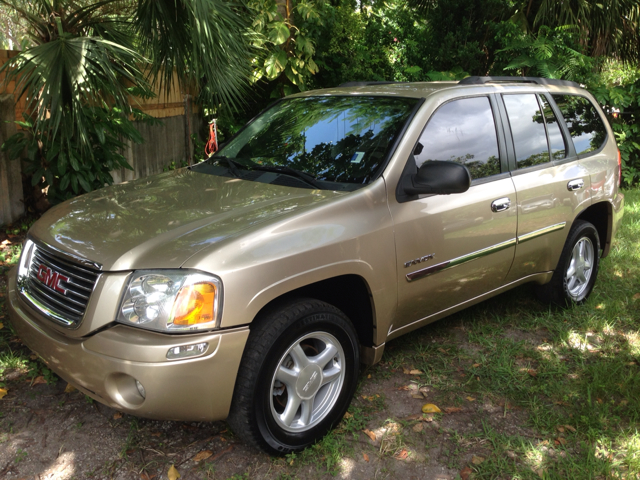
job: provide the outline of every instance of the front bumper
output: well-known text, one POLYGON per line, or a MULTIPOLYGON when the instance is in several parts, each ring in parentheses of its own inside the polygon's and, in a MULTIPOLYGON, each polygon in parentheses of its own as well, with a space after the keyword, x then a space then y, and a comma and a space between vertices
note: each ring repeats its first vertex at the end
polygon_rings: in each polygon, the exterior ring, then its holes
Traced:
POLYGON ((24 343, 41 357, 54 372, 92 398, 115 409, 137 416, 166 420, 205 421, 225 419, 228 415, 237 373, 249 332, 248 327, 191 335, 167 335, 117 324, 91 335, 80 338, 69 338, 49 327, 50 321, 29 307, 17 293, 15 270, 9 273, 8 303, 10 319, 24 343), (169 348, 207 342, 206 353, 196 358, 177 360, 167 360, 166 355, 169 348), (144 386, 145 397, 141 396, 136 385, 136 379, 144 386))

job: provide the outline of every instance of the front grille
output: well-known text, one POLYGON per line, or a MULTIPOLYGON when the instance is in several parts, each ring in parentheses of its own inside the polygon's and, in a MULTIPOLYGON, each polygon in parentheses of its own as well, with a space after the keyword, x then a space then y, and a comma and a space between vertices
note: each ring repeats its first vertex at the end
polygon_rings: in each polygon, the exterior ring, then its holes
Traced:
POLYGON ((34 244, 30 260, 26 287, 23 292, 28 299, 41 311, 53 319, 67 326, 75 326, 80 322, 86 310, 92 291, 99 276, 99 272, 77 264, 34 244))

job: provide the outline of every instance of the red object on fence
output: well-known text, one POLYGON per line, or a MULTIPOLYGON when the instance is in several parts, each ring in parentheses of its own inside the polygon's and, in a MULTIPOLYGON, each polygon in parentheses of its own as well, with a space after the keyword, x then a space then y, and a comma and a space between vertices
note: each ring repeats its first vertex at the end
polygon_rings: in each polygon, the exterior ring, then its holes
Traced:
POLYGON ((218 151, 217 132, 216 120, 212 120, 214 121, 209 125, 210 128, 209 139, 205 146, 205 155, 210 156, 218 151))

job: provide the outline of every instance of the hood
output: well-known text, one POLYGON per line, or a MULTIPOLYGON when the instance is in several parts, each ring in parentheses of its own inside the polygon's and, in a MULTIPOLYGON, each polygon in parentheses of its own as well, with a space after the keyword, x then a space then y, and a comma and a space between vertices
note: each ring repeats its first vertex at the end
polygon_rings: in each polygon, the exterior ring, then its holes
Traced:
POLYGON ((307 208, 329 198, 344 195, 338 192, 285 187, 194 172, 185 168, 98 190, 53 207, 31 228, 30 236, 64 252, 102 264, 102 271, 114 271, 149 268, 178 268, 191 256, 203 249, 277 217, 307 208))

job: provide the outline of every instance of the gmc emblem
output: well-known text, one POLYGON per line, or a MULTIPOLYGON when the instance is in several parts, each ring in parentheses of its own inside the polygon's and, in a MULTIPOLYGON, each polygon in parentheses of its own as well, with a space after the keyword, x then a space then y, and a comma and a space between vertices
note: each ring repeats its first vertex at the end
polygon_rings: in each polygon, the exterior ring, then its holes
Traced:
POLYGON ((68 282, 71 280, 60 273, 54 271, 46 265, 41 264, 38 269, 37 278, 44 284, 52 289, 65 295, 66 295, 67 290, 60 285, 61 282, 68 282))

